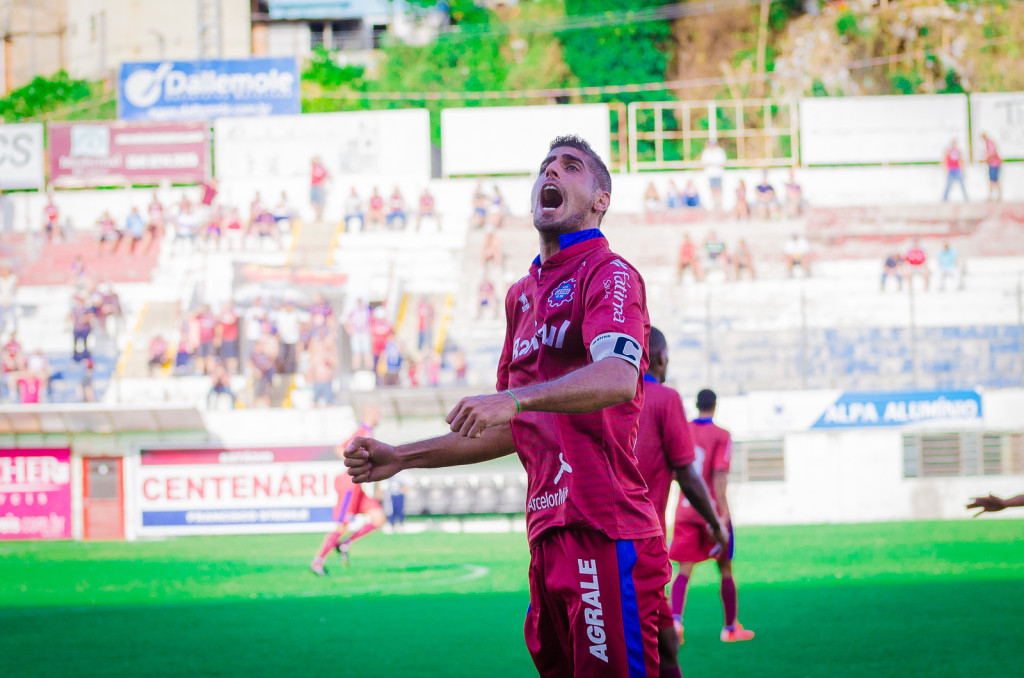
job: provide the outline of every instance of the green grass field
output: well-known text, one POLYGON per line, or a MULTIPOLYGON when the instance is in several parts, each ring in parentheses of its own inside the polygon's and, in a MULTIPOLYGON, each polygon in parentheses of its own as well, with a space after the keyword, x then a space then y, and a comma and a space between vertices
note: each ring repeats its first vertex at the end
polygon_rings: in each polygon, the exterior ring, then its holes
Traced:
MULTIPOLYGON (((381 676, 509 677, 534 675, 521 635, 527 603, 527 548, 523 534, 480 535, 431 533, 416 535, 373 535, 353 548, 353 565, 343 570, 334 559, 331 577, 316 578, 305 569, 320 540, 318 535, 189 538, 139 543, 8 543, 0 545, 0 676, 19 676, 381 676)), ((740 620, 758 634, 753 642, 727 645, 717 639, 722 619, 714 565, 698 565, 686 610, 686 642, 680 657, 686 676, 914 676, 1021 675, 1021 627, 1024 620, 1024 520, 983 520, 865 525, 739 528, 735 571, 740 592, 740 620)))

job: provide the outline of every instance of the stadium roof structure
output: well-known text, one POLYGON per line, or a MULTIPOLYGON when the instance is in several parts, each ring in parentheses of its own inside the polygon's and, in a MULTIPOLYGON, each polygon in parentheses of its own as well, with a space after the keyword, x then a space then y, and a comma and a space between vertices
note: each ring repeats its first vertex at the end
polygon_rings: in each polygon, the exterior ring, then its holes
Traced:
POLYGON ((113 407, 100 404, 66 404, 54 405, 43 404, 0 407, 0 435, 49 434, 73 434, 84 433, 113 434, 135 432, 166 432, 196 430, 203 430, 205 426, 200 411, 194 407, 183 406, 113 407))

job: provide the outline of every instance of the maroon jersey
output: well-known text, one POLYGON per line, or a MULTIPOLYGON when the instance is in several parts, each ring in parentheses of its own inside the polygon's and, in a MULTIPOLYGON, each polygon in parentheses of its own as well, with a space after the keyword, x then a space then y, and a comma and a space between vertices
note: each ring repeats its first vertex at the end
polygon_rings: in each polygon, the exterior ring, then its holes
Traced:
POLYGON ((538 256, 528 275, 511 287, 506 298, 507 333, 498 369, 498 391, 550 381, 604 358, 625 359, 638 369, 636 395, 630 401, 589 413, 575 415, 527 411, 512 418, 511 427, 515 447, 528 475, 527 521, 529 542, 535 547, 546 531, 556 528, 578 528, 602 531, 611 539, 637 539, 661 535, 661 529, 632 452, 643 401, 642 375, 648 366, 647 346, 650 327, 643 280, 634 268, 610 251, 601 231, 594 229, 561 236, 561 250, 541 265, 538 256))
POLYGON ((645 403, 641 413, 637 440, 634 450, 638 465, 648 487, 648 497, 654 505, 661 523, 662 531, 666 530, 666 512, 670 488, 675 469, 686 466, 695 461, 694 444, 681 399, 677 392, 659 383, 650 376, 645 376, 645 403))
MULTIPOLYGON (((715 472, 728 472, 730 467, 732 446, 729 432, 713 423, 711 418, 697 418, 692 422, 691 431, 693 437, 696 460, 701 469, 701 474, 708 488, 716 513, 718 512, 718 499, 715 493, 713 478, 715 472)), ((703 525, 707 522, 689 503, 685 497, 681 497, 676 514, 676 522, 697 523, 703 525)))

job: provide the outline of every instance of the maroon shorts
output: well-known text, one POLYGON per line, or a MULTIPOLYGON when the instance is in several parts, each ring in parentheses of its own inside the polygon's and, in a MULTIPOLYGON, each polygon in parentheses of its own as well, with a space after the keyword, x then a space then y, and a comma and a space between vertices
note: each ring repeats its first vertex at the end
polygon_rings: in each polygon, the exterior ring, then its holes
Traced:
POLYGON ((665 587, 672 576, 663 537, 616 541, 594 530, 557 529, 551 532, 531 549, 530 580, 530 605, 525 625, 526 644, 541 677, 601 678, 605 677, 656 678, 659 671, 658 642, 659 611, 665 600, 665 587))
MULTIPOLYGON (((675 562, 685 562, 696 563, 719 557, 719 553, 712 553, 713 549, 718 545, 711 536, 706 524, 702 523, 681 522, 677 521, 674 526, 673 537, 669 550, 669 559, 675 562)), ((727 528, 730 536, 728 557, 732 560, 734 539, 731 522, 727 528)))
POLYGON ((375 499, 366 495, 361 488, 355 488, 340 496, 333 512, 335 521, 339 523, 349 523, 355 515, 361 513, 365 514, 374 509, 382 510, 379 502, 375 499))

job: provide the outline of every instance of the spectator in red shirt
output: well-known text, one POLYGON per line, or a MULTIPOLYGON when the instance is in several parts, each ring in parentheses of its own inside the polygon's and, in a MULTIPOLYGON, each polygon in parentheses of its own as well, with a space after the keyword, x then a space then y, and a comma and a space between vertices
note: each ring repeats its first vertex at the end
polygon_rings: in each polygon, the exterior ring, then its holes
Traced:
POLYGON ((943 202, 948 201, 950 191, 954 182, 959 183, 961 189, 963 193, 964 201, 968 201, 966 189, 963 176, 963 161, 961 153, 958 147, 956 139, 953 139, 950 144, 945 153, 943 164, 947 171, 947 181, 943 196, 943 202))
POLYGON ((680 248, 677 269, 677 281, 681 284, 683 275, 686 269, 690 269, 696 282, 703 280, 703 272, 701 263, 697 253, 696 247, 688 233, 684 235, 684 240, 680 248))
POLYGON ((434 221, 436 229, 437 217, 435 210, 435 199, 429 191, 429 189, 425 188, 419 199, 419 209, 417 218, 416 229, 420 230, 421 223, 424 218, 428 218, 434 221))
POLYGON ((230 302, 223 305, 217 320, 215 339, 219 358, 229 374, 237 374, 239 363, 239 329, 240 319, 234 306, 230 302))
POLYGON ((218 320, 212 312, 208 304, 203 304, 195 315, 195 320, 198 330, 198 342, 195 354, 197 361, 196 367, 202 370, 203 374, 210 374, 213 370, 216 358, 215 341, 218 320))
POLYGON ((329 180, 329 174, 319 157, 314 157, 311 162, 311 178, 310 201, 315 213, 315 217, 317 221, 321 221, 326 198, 326 185, 329 180))
POLYGON ((99 233, 97 237, 97 255, 102 255, 103 251, 103 243, 109 240, 115 241, 110 250, 111 254, 115 253, 124 236, 124 232, 117 228, 117 224, 109 211, 105 211, 96 222, 99 228, 99 233))
POLYGON ((1001 195, 1000 174, 1002 161, 995 143, 986 133, 982 133, 981 137, 985 145, 986 163, 988 167, 989 181, 989 200, 1001 200, 1001 195))
POLYGON ((369 330, 371 342, 371 350, 373 358, 373 366, 376 371, 380 357, 383 352, 387 343, 388 339, 392 332, 392 327, 386 317, 386 309, 382 306, 377 306, 372 312, 369 330))
POLYGON ((913 276, 918 275, 923 277, 925 290, 929 289, 930 276, 928 266, 926 262, 926 254, 920 246, 919 242, 915 239, 912 246, 907 252, 905 256, 905 261, 907 265, 907 278, 911 285, 913 284, 913 276))
POLYGON ((166 361, 168 346, 167 341, 160 335, 156 335, 151 339, 148 352, 149 354, 148 369, 151 378, 156 370, 162 370, 166 361))
POLYGON ((435 309, 425 294, 420 299, 417 309, 418 321, 418 349, 422 351, 430 348, 433 341, 433 330, 435 315, 435 309))
POLYGON ((368 228, 374 225, 381 227, 384 223, 384 201, 377 188, 374 186, 372 194, 369 200, 366 222, 368 228))
POLYGON ((392 194, 389 199, 389 208, 386 220, 387 225, 389 229, 404 229, 406 224, 406 219, 405 202, 399 187, 395 186, 392 194))
POLYGON ((47 198, 49 199, 44 209, 44 232, 49 242, 53 242, 55 238, 60 235, 59 218, 59 210, 53 201, 52 196, 47 198))

